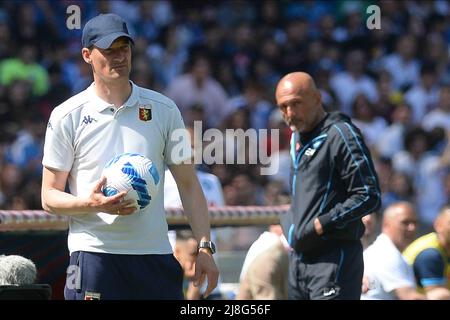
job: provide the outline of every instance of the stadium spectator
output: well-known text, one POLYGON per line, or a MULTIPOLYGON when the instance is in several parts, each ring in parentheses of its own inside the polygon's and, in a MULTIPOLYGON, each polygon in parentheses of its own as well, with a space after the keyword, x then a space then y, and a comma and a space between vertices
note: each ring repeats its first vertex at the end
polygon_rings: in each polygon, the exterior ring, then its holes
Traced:
POLYGON ((246 82, 243 89, 243 94, 238 96, 232 97, 228 102, 230 111, 242 108, 248 111, 249 115, 249 126, 255 130, 264 129, 268 127, 268 123, 269 117, 273 107, 269 102, 264 99, 264 89, 257 81, 251 80, 246 82))
POLYGON ((289 263, 288 252, 290 248, 284 236, 280 225, 271 225, 268 230, 261 234, 257 240, 252 244, 248 251, 241 270, 240 279, 240 287, 236 299, 241 300, 279 300, 288 298, 288 271, 289 263))
POLYGON ((226 93, 222 86, 210 75, 210 62, 207 56, 196 54, 189 63, 190 69, 188 72, 174 79, 169 85, 165 93, 170 98, 178 105, 183 115, 188 108, 196 103, 200 103, 204 108, 206 122, 205 126, 212 127, 216 127, 219 123, 228 113, 227 102, 228 98, 226 93))
POLYGON ((361 239, 361 242, 364 250, 373 243, 376 238, 378 234, 378 222, 379 218, 378 218, 376 213, 372 213, 368 215, 367 215, 362 218, 362 221, 365 227, 365 230, 364 234, 361 239))
POLYGON ((391 124, 387 128, 381 132, 377 132, 379 136, 375 148, 377 152, 380 157, 392 159, 397 152, 404 149, 404 138, 406 130, 411 126, 411 110, 409 106, 405 103, 399 103, 392 106, 393 110, 390 119, 391 124))
POLYGON ((353 121, 356 126, 360 129, 366 143, 368 147, 372 150, 377 143, 381 132, 382 132, 386 129, 387 125, 386 121, 381 117, 376 115, 376 110, 374 109, 374 105, 369 102, 367 98, 364 94, 358 94, 355 98, 352 107, 353 121))
POLYGON ((22 80, 29 81, 32 88, 32 92, 34 96, 41 96, 48 92, 49 86, 48 71, 42 66, 36 62, 37 56, 36 48, 30 44, 25 44, 19 49, 20 56, 17 58, 10 58, 0 61, 0 84, 6 86, 10 85, 15 80, 22 80))
POLYGON ((435 232, 430 233, 419 238, 409 245, 403 253, 406 259, 413 269, 418 288, 421 292, 425 293, 426 297, 431 300, 450 300, 450 269, 449 265, 450 257, 450 206, 443 207, 436 219, 434 225, 435 232))
POLYGON ((183 43, 182 34, 180 31, 180 27, 176 24, 171 24, 160 31, 160 37, 162 41, 152 43, 147 48, 146 53, 150 60, 150 65, 158 81, 164 88, 171 84, 182 71, 188 57, 187 47, 183 43))
POLYGON ((437 106, 439 93, 439 87, 437 81, 437 77, 435 69, 433 65, 424 65, 421 69, 421 73, 420 82, 405 93, 405 99, 406 103, 411 106, 412 116, 412 123, 418 124, 422 122, 424 117, 428 112, 432 110, 437 106))
POLYGON ((417 293, 415 283, 413 270, 404 259, 401 252, 415 239, 417 222, 416 214, 412 205, 408 202, 398 202, 389 206, 383 213, 382 232, 376 239, 364 252, 364 277, 366 277, 369 284, 369 290, 361 296, 362 299, 391 300, 418 300, 425 299, 425 296, 417 293))
POLYGON ((274 206, 279 205, 288 204, 290 199, 289 195, 284 189, 284 185, 282 181, 278 180, 274 180, 266 184, 266 186, 264 192, 264 205, 267 206, 274 206))
POLYGON ((422 123, 423 128, 429 131, 437 127, 449 130, 450 128, 450 85, 446 85, 441 87, 439 91, 439 100, 437 104, 437 108, 433 110, 424 116, 422 123))
POLYGON ((395 106, 403 102, 403 94, 399 91, 394 89, 392 83, 392 78, 389 72, 382 70, 376 73, 377 88, 378 94, 378 100, 374 103, 374 107, 377 115, 382 116, 387 122, 392 123, 392 115, 394 111, 395 106))
POLYGON ((445 196, 443 192, 443 172, 441 164, 440 166, 441 157, 434 153, 430 152, 430 134, 420 127, 415 127, 410 129, 406 132, 404 143, 405 149, 398 152, 394 155, 392 163, 395 171, 401 172, 407 174, 412 181, 416 195, 416 206, 421 228, 421 232, 428 232, 432 229, 433 222, 438 213, 440 208, 445 202, 445 196))
POLYGON ((415 195, 414 187, 412 181, 408 175, 402 172, 393 171, 389 178, 389 189, 383 194, 382 201, 383 202, 382 207, 386 208, 392 204, 399 201, 406 201, 410 202, 414 201, 414 193, 415 195))
POLYGON ((360 93, 365 94, 370 103, 375 103, 378 98, 378 94, 375 81, 368 76, 365 71, 366 59, 365 53, 361 50, 352 50, 345 56, 345 70, 337 73, 332 76, 330 80, 330 84, 337 96, 340 107, 339 110, 349 116, 353 116, 352 107, 356 97, 360 93))
POLYGON ((182 230, 177 232, 176 231, 174 250, 174 255, 180 264, 184 274, 183 285, 183 290, 185 299, 190 300, 197 300, 201 298, 201 294, 200 287, 194 285, 194 281, 193 281, 195 274, 195 261, 197 257, 197 249, 198 243, 190 230, 182 230))
MULTIPOLYGON (((183 289, 185 299, 190 300, 199 300, 205 298, 203 294, 207 286, 194 286, 195 274, 195 264, 198 254, 198 243, 191 230, 178 230, 176 233, 176 239, 174 249, 174 255, 180 264, 184 272, 183 289)), ((207 298, 209 300, 221 299, 222 297, 219 285, 213 291, 207 298)))
POLYGON ((411 34, 407 34, 401 36, 396 43, 396 52, 386 56, 383 62, 383 66, 391 75, 393 79, 393 84, 395 89, 398 89, 404 92, 407 89, 419 82, 420 70, 420 65, 419 61, 416 57, 417 51, 417 40, 415 36, 411 34))

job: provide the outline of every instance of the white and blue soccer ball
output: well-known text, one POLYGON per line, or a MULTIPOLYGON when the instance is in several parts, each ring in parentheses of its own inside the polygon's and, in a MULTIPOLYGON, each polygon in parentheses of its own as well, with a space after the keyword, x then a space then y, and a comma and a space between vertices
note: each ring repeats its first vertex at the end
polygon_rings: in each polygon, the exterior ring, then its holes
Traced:
POLYGON ((151 160, 141 154, 133 153, 123 153, 112 158, 105 166, 102 173, 106 178, 106 183, 103 188, 103 194, 106 196, 112 196, 120 192, 124 191, 128 192, 124 200, 131 199, 135 200, 138 211, 147 207, 158 192, 160 176, 156 167, 151 160))

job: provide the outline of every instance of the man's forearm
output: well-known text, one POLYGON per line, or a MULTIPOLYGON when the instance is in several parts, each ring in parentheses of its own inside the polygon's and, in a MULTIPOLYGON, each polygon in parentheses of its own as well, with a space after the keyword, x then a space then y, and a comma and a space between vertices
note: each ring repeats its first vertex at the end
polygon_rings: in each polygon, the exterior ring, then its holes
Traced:
POLYGON ((432 289, 426 290, 426 295, 427 299, 432 300, 450 300, 450 292, 449 290, 445 288, 438 287, 432 289))
POLYGON ((401 287, 403 288, 398 288, 394 290, 396 296, 401 300, 423 300, 427 299, 426 296, 421 294, 416 291, 416 288, 410 287, 401 287))
POLYGON ((203 241, 201 240, 210 241, 210 221, 208 213, 207 204, 201 188, 197 181, 193 181, 191 186, 179 186, 180 195, 184 210, 186 216, 191 227, 195 237, 196 237, 197 241, 203 241))
POLYGON ((68 193, 55 189, 50 189, 43 192, 42 202, 43 208, 48 212, 54 214, 67 215, 69 216, 74 215, 85 214, 91 212, 87 200, 78 198, 68 193))
MULTIPOLYGON (((337 226, 341 227, 345 225, 349 222, 362 217, 375 211, 380 207, 380 201, 379 194, 374 192, 370 193, 355 193, 349 197, 342 203, 338 203, 328 212, 318 217, 318 218, 324 234, 334 229, 337 226)), ((375 191, 375 187, 369 190, 375 191)))

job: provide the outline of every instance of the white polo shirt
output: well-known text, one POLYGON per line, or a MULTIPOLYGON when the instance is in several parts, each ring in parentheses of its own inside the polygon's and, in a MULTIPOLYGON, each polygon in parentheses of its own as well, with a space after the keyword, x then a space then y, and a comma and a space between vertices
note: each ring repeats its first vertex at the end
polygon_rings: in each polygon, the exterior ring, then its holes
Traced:
MULTIPOLYGON (((224 200, 222 187, 220 181, 218 177, 212 174, 196 170, 196 173, 198 178, 207 203, 208 207, 216 207, 225 206, 225 200, 224 200)), ((164 207, 182 207, 182 204, 178 190, 176 182, 174 178, 169 169, 165 169, 165 173, 164 196, 164 207)))
POLYGON ((369 290, 366 294, 362 294, 361 299, 366 300, 396 300, 397 298, 393 291, 396 289, 406 287, 416 288, 413 271, 397 248, 388 236, 382 233, 377 238, 364 252, 364 274, 367 278, 369 282, 369 290))
POLYGON ((166 165, 177 164, 190 157, 190 141, 171 141, 170 137, 174 130, 185 127, 180 113, 173 101, 159 93, 139 87, 132 83, 132 92, 128 100, 119 109, 97 97, 94 90, 94 83, 84 91, 67 100, 52 111, 47 129, 44 150, 43 165, 57 170, 69 172, 68 183, 72 195, 87 198, 100 177, 105 164, 116 155, 127 152, 142 154, 152 160, 160 176, 159 193, 153 197, 148 207, 129 216, 119 216, 102 213, 70 216, 68 243, 70 253, 78 250, 122 254, 166 254, 172 251, 167 235, 168 228, 163 204, 164 169, 166 165), (151 119, 140 116, 139 109, 151 109, 151 119), (181 144, 185 154, 177 153, 177 159, 172 159, 172 150, 179 150, 181 144))

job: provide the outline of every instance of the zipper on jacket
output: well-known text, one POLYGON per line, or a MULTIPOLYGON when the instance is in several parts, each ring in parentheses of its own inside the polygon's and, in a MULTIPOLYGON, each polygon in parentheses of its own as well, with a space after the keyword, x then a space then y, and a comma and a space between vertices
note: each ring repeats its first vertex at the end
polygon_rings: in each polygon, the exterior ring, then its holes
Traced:
MULTIPOLYGON (((297 175, 299 170, 300 164, 301 159, 306 149, 312 145, 319 140, 327 137, 327 134, 323 134, 316 137, 306 144, 307 145, 302 146, 298 153, 299 154, 295 154, 295 139, 293 136, 291 139, 291 155, 293 159, 293 163, 294 171, 292 181, 292 198, 291 203, 296 193, 295 191, 296 189, 295 187, 297 183, 297 175)), ((289 239, 288 243, 293 247, 294 235, 295 224, 292 224, 289 231, 289 239)), ((299 133, 295 133, 296 136, 299 133)))

